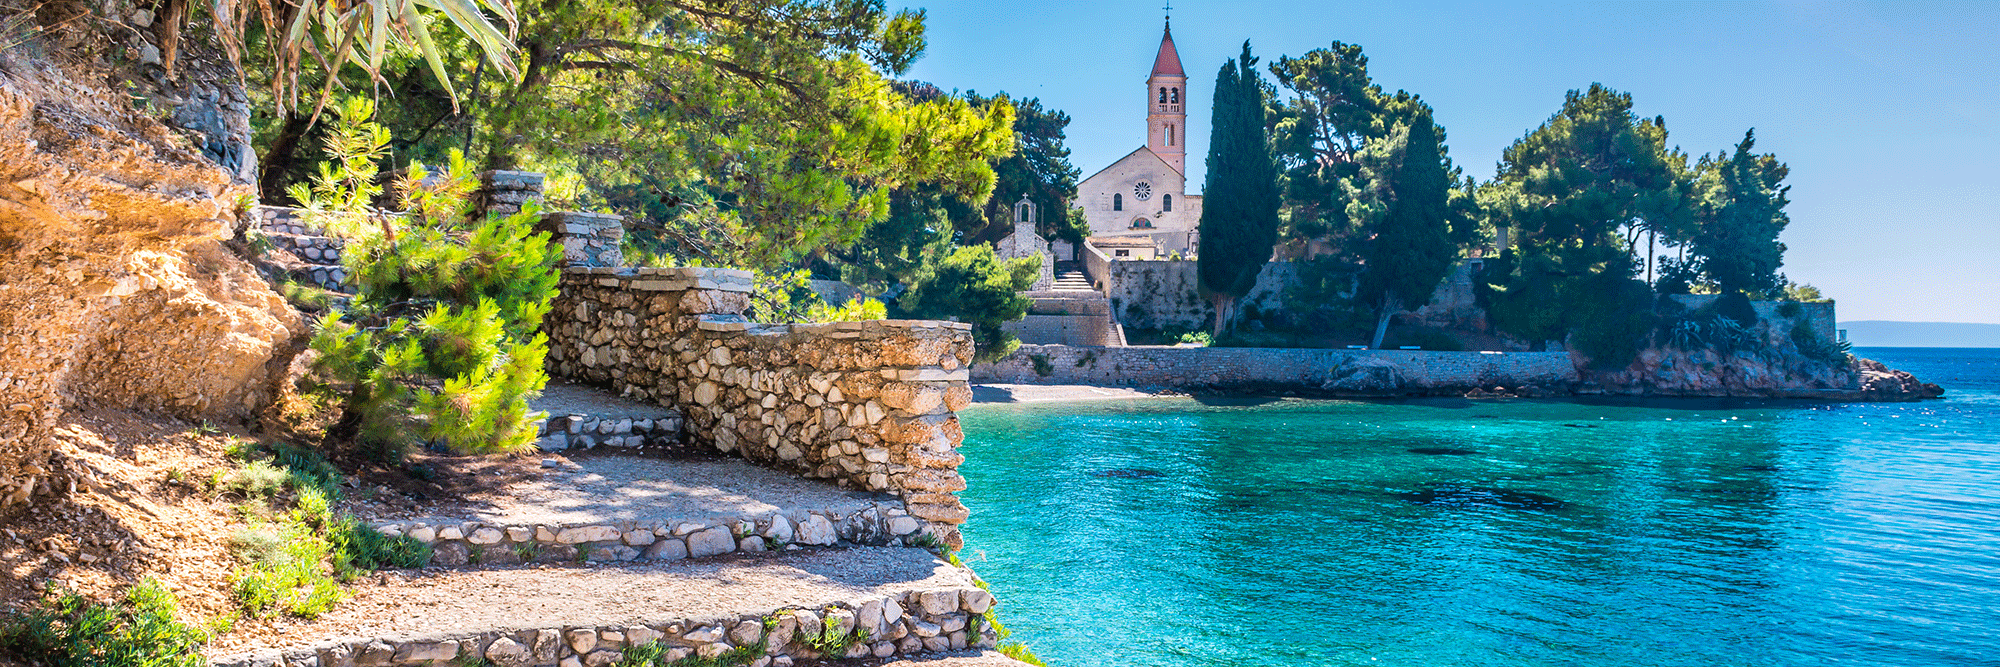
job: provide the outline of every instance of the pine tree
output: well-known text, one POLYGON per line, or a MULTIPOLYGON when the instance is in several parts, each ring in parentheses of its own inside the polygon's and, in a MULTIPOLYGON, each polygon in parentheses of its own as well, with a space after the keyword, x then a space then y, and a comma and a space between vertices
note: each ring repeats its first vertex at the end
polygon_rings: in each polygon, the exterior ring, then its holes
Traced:
POLYGON ((556 292, 556 252, 547 234, 531 231, 540 213, 532 205, 512 216, 477 215, 467 204, 474 181, 472 166, 454 151, 448 170, 433 179, 418 165, 398 184, 407 213, 396 217, 366 210, 366 200, 342 189, 366 186, 373 178, 339 178, 373 170, 374 160, 356 150, 380 150, 387 132, 369 121, 373 108, 363 99, 344 104, 327 144, 340 169, 324 170, 318 193, 295 190, 310 204, 308 220, 336 227, 349 240, 344 258, 357 292, 347 312, 331 312, 320 321, 311 345, 320 355, 313 365, 333 384, 346 391, 342 417, 329 434, 329 440, 350 440, 392 460, 417 438, 440 441, 459 452, 503 452, 529 447, 537 435, 526 401, 545 385, 546 337, 538 330, 556 292))
POLYGON ((1452 179, 1445 169, 1440 136, 1428 113, 1419 113, 1409 124, 1403 160, 1391 180, 1392 201, 1365 254, 1366 270, 1360 278, 1356 299, 1376 306, 1377 320, 1371 347, 1380 348, 1391 318, 1410 304, 1425 304, 1447 271, 1457 251, 1450 234, 1452 179))
POLYGON ((1704 156, 1696 168, 1707 196, 1700 208, 1700 231, 1692 241, 1692 251, 1702 258, 1701 267, 1724 293, 1744 293, 1757 298, 1783 290, 1785 280, 1778 272, 1786 246, 1776 239, 1790 221, 1783 209, 1788 202, 1789 186, 1780 185, 1788 173, 1788 167, 1769 154, 1754 154, 1755 139, 1753 128, 1728 158, 1704 156))
POLYGON ((1276 164, 1267 145, 1264 117, 1266 89, 1254 67, 1256 61, 1246 40, 1240 58, 1228 61, 1219 71, 1213 95, 1211 137, 1204 190, 1204 209, 1199 222, 1200 245, 1197 263, 1201 286, 1215 305, 1214 335, 1220 337, 1233 327, 1236 300, 1249 292, 1272 253, 1277 238, 1280 200, 1276 164))

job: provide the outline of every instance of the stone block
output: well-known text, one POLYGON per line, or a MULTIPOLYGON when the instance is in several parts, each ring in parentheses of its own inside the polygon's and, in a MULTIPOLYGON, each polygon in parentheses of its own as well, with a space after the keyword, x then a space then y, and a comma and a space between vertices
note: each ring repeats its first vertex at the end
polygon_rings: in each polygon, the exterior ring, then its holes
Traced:
POLYGON ((696 558, 723 554, 734 551, 737 545, 735 540, 727 527, 717 526, 688 535, 688 549, 690 555, 696 558))
POLYGON ((564 528, 555 536, 555 541, 564 544, 578 544, 588 542, 613 541, 621 539, 621 531, 612 526, 588 526, 564 528))
POLYGON ((406 663, 428 661, 447 661, 457 657, 460 649, 459 642, 454 640, 404 643, 396 648, 394 656, 394 663, 406 663))
POLYGON ((688 551, 686 543, 677 538, 666 538, 652 544, 647 547, 643 554, 644 558, 654 560, 678 560, 688 557, 688 551))

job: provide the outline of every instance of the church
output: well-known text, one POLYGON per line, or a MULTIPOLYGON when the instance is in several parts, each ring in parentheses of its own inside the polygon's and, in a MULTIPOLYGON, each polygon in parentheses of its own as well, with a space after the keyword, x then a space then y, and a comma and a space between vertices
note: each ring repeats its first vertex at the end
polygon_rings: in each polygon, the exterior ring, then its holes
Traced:
POLYGON ((1145 144, 1079 183, 1072 205, 1083 210, 1091 232, 1088 242, 1113 260, 1165 259, 1177 255, 1187 259, 1198 250, 1198 223, 1202 208, 1202 196, 1188 194, 1185 173, 1186 100, 1193 98, 1174 43, 1169 22, 1166 27, 1144 89, 1147 111, 1145 144))

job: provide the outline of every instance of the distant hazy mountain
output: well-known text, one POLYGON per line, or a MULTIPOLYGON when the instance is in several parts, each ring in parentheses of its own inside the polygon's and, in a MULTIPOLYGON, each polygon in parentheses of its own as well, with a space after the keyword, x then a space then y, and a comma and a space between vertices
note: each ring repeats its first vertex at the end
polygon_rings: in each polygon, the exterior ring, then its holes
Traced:
POLYGON ((1945 347, 2000 348, 2000 324, 1931 322, 1869 321, 1839 322, 1838 328, 1847 330, 1847 340, 1855 347, 1945 347))

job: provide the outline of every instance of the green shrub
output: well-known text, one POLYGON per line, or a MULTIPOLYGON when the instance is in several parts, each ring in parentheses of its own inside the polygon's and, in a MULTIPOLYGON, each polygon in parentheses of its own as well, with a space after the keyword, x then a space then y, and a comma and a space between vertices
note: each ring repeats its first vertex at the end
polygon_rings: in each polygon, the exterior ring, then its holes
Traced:
POLYGON ((257 565, 278 563, 283 559, 285 547, 285 537, 270 527, 247 527, 238 530, 230 539, 230 549, 232 554, 241 561, 257 565))
POLYGON ((387 131, 371 121, 373 106, 359 99, 342 104, 326 142, 331 161, 310 188, 295 188, 293 195, 306 203, 308 221, 338 229, 349 240, 344 258, 357 293, 347 313, 330 312, 320 320, 311 344, 320 354, 314 368, 348 389, 341 418, 330 437, 353 440, 389 459, 398 459, 418 435, 466 453, 510 452, 531 446, 536 434, 526 400, 545 385, 546 337, 538 331, 556 293, 558 255, 547 234, 532 231, 540 213, 532 204, 512 216, 488 216, 469 209, 474 169, 455 151, 446 170, 435 178, 415 165, 397 185, 407 214, 396 218, 371 211, 358 193, 372 187, 376 161, 388 142, 387 131))
POLYGON ((1036 354, 1030 354, 1029 359, 1033 367, 1034 372, 1040 377, 1047 377, 1053 374, 1054 367, 1052 363, 1046 355, 1036 354))
POLYGON ((53 588, 47 590, 37 606, 0 618, 0 657, 51 666, 126 667, 202 667, 208 663, 198 652, 209 636, 203 631, 177 621, 178 604, 171 591, 149 577, 127 590, 124 599, 111 604, 97 604, 69 591, 53 588))
POLYGON ((1760 319, 1755 310, 1748 295, 1740 292, 1732 292, 1721 296, 1715 303, 1714 307, 1717 314, 1729 318, 1746 327, 1752 326, 1760 319))
POLYGON ((902 316, 924 319, 950 319, 974 325, 975 361, 995 361, 1019 348, 1019 339, 1002 329, 1003 322, 1021 320, 1032 302, 1020 293, 1031 288, 1039 276, 1040 264, 1034 257, 1004 260, 997 257, 990 245, 959 246, 937 264, 925 267, 912 281, 911 287, 896 301, 902 316))
POLYGON ((392 537, 352 517, 344 517, 333 534, 337 566, 370 570, 386 567, 407 568, 418 568, 429 564, 433 554, 432 548, 423 542, 407 536, 392 537))
POLYGON ((1205 347, 1214 345, 1214 339, 1211 333, 1207 331, 1194 331, 1181 334, 1177 339, 1177 344, 1190 344, 1205 347))
POLYGON ((1821 338, 1803 321, 1794 325, 1789 334, 1794 345, 1798 350, 1800 355, 1832 366, 1843 366, 1851 362, 1850 343, 1843 341, 1828 341, 1821 338))
POLYGON ((264 461, 254 461, 226 475, 218 489, 224 492, 234 493, 251 498, 271 498, 284 489, 290 476, 288 472, 264 461))

